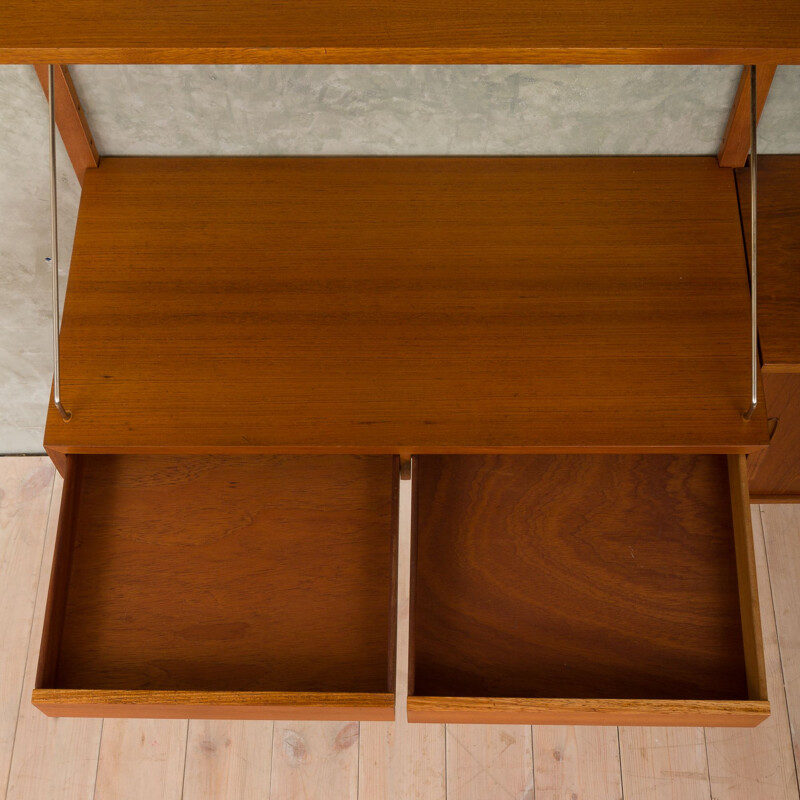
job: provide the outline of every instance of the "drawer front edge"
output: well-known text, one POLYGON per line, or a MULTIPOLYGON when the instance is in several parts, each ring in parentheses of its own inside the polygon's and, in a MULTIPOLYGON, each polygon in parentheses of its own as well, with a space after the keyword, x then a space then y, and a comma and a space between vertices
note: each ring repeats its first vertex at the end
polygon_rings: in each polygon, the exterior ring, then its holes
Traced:
POLYGON ((247 720, 273 720, 394 721, 394 694, 348 693, 217 692, 179 691, 128 691, 37 689, 33 693, 33 704, 48 716, 59 717, 247 720))
POLYGON ((418 696, 408 698, 408 722, 425 723, 578 725, 607 726, 629 725, 638 726, 669 726, 754 727, 767 718, 770 712, 769 701, 729 701, 590 699, 463 698, 427 697, 418 696))

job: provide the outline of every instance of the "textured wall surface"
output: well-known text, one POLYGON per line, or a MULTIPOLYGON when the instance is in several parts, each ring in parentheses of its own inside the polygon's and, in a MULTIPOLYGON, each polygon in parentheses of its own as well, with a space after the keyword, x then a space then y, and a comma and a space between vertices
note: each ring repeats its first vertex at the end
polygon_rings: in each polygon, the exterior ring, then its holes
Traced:
POLYGON ((706 153, 716 151, 739 74, 737 67, 715 67, 457 66, 86 66, 73 69, 75 82, 94 129, 100 152, 123 154, 439 154, 706 153))
MULTIPOLYGON (((49 395, 52 371, 51 270, 45 259, 50 253, 49 178, 47 104, 32 67, 2 66, 0 70, 0 452, 41 452, 43 426, 49 395)), ((59 139, 60 261, 63 291, 74 230, 79 192, 79 185, 59 139)))
POLYGON ((758 134, 760 151, 766 153, 800 153, 800 66, 780 66, 777 71, 760 121, 758 134))
MULTIPOLYGON (((711 154, 718 148, 740 73, 740 67, 536 66, 75 66, 71 71, 102 155, 238 154, 711 154)), ((39 452, 51 376, 50 281, 45 258, 49 250, 49 226, 46 103, 32 68, 0 66, 0 452, 39 452)), ((800 152, 800 67, 780 67, 760 125, 761 152, 800 152)), ((78 186, 61 147, 59 176, 62 267, 66 270, 77 210, 78 186)))

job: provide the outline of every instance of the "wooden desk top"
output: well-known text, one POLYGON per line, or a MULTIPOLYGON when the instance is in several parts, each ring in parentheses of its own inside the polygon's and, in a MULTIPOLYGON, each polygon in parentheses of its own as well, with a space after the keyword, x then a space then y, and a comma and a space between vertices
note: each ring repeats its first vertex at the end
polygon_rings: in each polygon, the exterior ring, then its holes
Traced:
POLYGON ((763 403, 750 423, 742 420, 750 392, 749 291, 733 173, 707 158, 291 158, 108 158, 85 175, 62 329, 62 399, 74 418, 65 424, 51 407, 44 443, 60 452, 268 452, 393 453, 653 451, 743 453, 768 442, 763 403))

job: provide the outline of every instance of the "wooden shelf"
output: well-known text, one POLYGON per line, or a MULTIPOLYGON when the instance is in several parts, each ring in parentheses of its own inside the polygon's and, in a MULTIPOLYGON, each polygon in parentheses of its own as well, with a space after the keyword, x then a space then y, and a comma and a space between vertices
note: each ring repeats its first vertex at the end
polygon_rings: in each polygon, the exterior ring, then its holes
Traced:
POLYGON ((159 4, 138 0, 118 0, 112 6, 102 0, 5 0, 0 11, 0 61, 11 63, 385 63, 672 63, 699 64, 800 63, 800 11, 795 0, 756 0, 744 8, 738 0, 660 0, 651 3, 607 2, 507 0, 501 4, 487 0, 442 0, 432 3, 421 0, 378 0, 368 3, 337 0, 294 0, 290 2, 231 0, 221 3, 180 0, 159 4))
POLYGON ((709 158, 109 158, 85 176, 62 328, 62 398, 74 417, 66 424, 51 407, 44 444, 51 453, 154 452, 397 453, 633 451, 748 452, 764 446, 768 439, 763 403, 750 423, 741 418, 750 394, 749 292, 733 174, 709 158))
MULTIPOLYGON (((800 155, 759 156, 758 163, 758 327, 763 371, 768 372, 800 372, 800 230, 800 155)), ((750 240, 750 190, 749 169, 737 170, 743 224, 749 256, 750 240)))
POLYGON ((768 714, 744 461, 742 456, 724 456, 608 455, 558 456, 415 456, 413 525, 409 720, 423 722, 503 722, 512 724, 755 725, 768 714))
POLYGON ((119 716, 248 719, 394 719, 395 567, 397 460, 384 456, 150 456, 74 456, 69 461, 34 704, 55 716, 119 716))

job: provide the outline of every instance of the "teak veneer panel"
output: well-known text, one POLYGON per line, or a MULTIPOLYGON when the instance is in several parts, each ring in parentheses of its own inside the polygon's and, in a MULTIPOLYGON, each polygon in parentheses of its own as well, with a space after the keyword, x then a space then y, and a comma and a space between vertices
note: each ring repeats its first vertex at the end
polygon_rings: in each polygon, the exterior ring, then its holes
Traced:
MULTIPOLYGON (((775 155, 758 157, 758 328, 763 370, 767 372, 800 372, 800 155, 775 155)), ((750 249, 750 192, 749 169, 742 169, 737 172, 743 224, 749 256, 750 249)))
POLYGON ((532 723, 538 725, 638 726, 677 727, 755 727, 770 715, 769 703, 763 700, 751 701, 636 700, 552 698, 533 699, 521 698, 408 697, 408 721, 422 723, 527 725, 532 723))
POLYGON ((767 411, 774 429, 770 445, 767 449, 748 457, 750 492, 753 502, 800 502, 800 373, 782 373, 766 371, 763 376, 767 411))
POLYGON ((362 721, 394 721, 394 693, 232 692, 109 690, 33 689, 33 704, 48 716, 61 717, 174 719, 305 720, 349 721, 355 719, 362 721))
POLYGON ((220 704, 225 718, 327 716, 319 711, 330 704, 333 719, 351 718, 393 718, 395 617, 394 613, 397 459, 385 456, 133 456, 71 456, 68 473, 35 701, 51 713, 82 710, 94 716, 208 716, 220 704))
POLYGON ((742 456, 731 456, 731 474, 724 455, 430 456, 416 457, 413 472, 415 501, 409 714, 413 721, 593 724, 678 724, 753 725, 768 714, 757 598, 751 566, 752 538, 742 456))
MULTIPOLYGON (((752 455, 748 460, 751 496, 755 502, 800 502, 800 155, 776 155, 758 157, 758 326, 766 409, 772 435, 769 448, 752 455)), ((749 255, 750 239, 750 192, 749 169, 736 171, 742 217, 749 255)))
POLYGON ((750 395, 749 292, 733 174, 707 158, 110 158, 85 176, 62 328, 62 398, 74 417, 67 424, 51 409, 44 441, 50 452, 286 452, 412 453, 604 451, 748 452, 767 444, 763 403, 750 423, 741 419, 750 395))
POLYGON ((661 0, 647 3, 607 2, 507 0, 501 4, 487 0, 400 0, 376 0, 368 3, 345 0, 295 0, 291 2, 228 0, 224 3, 177 0, 157 5, 143 0, 118 0, 112 4, 98 0, 4 0, 0 12, 0 62, 25 63, 53 61, 63 63, 616 63, 800 63, 800 10, 794 0, 753 0, 745 10, 737 0, 661 0))

